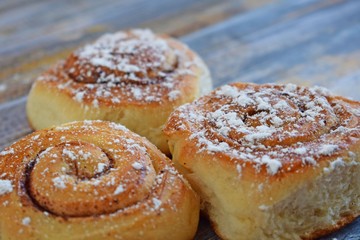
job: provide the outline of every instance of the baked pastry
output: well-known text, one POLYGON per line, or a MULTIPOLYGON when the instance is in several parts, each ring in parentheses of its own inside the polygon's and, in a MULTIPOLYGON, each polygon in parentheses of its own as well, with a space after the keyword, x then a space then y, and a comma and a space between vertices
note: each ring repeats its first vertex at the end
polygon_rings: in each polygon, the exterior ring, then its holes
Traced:
POLYGON ((202 199, 204 210, 209 216, 218 235, 225 239, 311 239, 331 232, 350 222, 360 214, 360 167, 359 163, 360 145, 360 103, 338 96, 332 96, 323 89, 302 87, 291 84, 285 85, 260 85, 240 83, 235 83, 221 87, 191 103, 180 107, 171 115, 164 130, 167 136, 175 164, 188 179, 202 199))
POLYGON ((198 55, 178 41, 169 37, 156 35, 149 30, 142 30, 136 29, 102 36, 98 40, 75 51, 65 61, 58 64, 41 75, 34 83, 28 97, 27 108, 27 113, 30 124, 36 130, 58 125, 64 123, 79 120, 107 120, 123 124, 131 130, 147 138, 163 152, 168 154, 168 146, 162 133, 161 128, 172 111, 178 106, 192 101, 203 93, 211 90, 211 81, 208 69, 198 55))
POLYGON ((135 134, 119 124, 99 121, 84 121, 71 123, 50 129, 37 131, 25 137, 4 150, 0 154, 0 240, 11 239, 190 239, 195 235, 199 217, 199 199, 190 186, 175 169, 168 158, 146 139, 135 134))

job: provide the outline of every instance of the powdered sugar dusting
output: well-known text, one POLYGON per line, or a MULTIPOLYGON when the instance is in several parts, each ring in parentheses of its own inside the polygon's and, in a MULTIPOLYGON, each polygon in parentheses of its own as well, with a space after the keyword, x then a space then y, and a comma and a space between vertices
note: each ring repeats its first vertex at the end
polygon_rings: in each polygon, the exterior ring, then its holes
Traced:
POLYGON ((169 98, 171 101, 177 99, 178 97, 179 95, 180 97, 181 92, 178 90, 173 90, 168 93, 169 98))
MULTIPOLYGON (((15 144, 10 148, 15 156, 8 156, 7 152, 1 159, 5 161, 12 160, 23 166, 34 162, 29 168, 30 173, 28 177, 23 171, 0 173, 0 197, 5 198, 7 194, 13 191, 13 187, 19 184, 11 179, 22 179, 23 176, 31 178, 29 190, 33 195, 38 204, 52 213, 44 212, 44 217, 51 217, 59 215, 71 218, 87 215, 101 217, 114 216, 138 209, 139 218, 143 215, 151 215, 155 216, 167 206, 176 213, 178 205, 178 198, 183 192, 184 187, 189 188, 180 174, 170 165, 164 155, 149 146, 145 139, 127 130, 123 126, 108 122, 86 120, 82 122, 74 122, 55 128, 43 130, 37 134, 30 135, 20 142, 15 144), (20 150, 29 152, 22 160, 17 157, 20 150), (163 197, 161 193, 164 189, 170 195, 163 197), (61 140, 61 136, 66 137, 61 140)), ((23 207, 10 196, 2 203, 5 207, 11 204, 21 211, 23 207)), ((35 221, 26 215, 17 221, 24 226, 29 226, 35 221)))
POLYGON ((31 218, 30 217, 26 217, 22 219, 22 224, 26 226, 30 225, 31 221, 31 218))
POLYGON ((63 152, 63 155, 68 157, 72 160, 76 160, 77 158, 74 152, 72 152, 72 151, 65 148, 64 147, 62 154, 63 152))
POLYGON ((177 131, 188 131, 189 140, 195 141, 200 152, 205 152, 209 154, 220 154, 227 155, 237 168, 243 171, 242 162, 251 162, 256 172, 260 172, 265 167, 267 173, 271 176, 283 171, 291 171, 298 167, 297 162, 304 166, 317 166, 317 162, 325 156, 329 156, 346 147, 347 141, 337 139, 346 138, 345 132, 352 133, 351 142, 359 138, 359 126, 347 126, 351 120, 341 119, 353 115, 354 110, 338 100, 333 100, 325 90, 316 88, 308 88, 292 84, 282 85, 268 84, 264 85, 246 84, 238 84, 221 86, 211 94, 203 97, 190 104, 185 105, 177 109, 170 119, 171 124, 165 128, 166 134, 172 133, 174 127, 177 131), (337 135, 340 130, 342 135, 337 135))
POLYGON ((0 196, 3 195, 8 194, 6 193, 11 193, 13 191, 12 182, 9 180, 1 180, 0 178, 0 196))
POLYGON ((266 164, 268 173, 272 175, 276 174, 278 171, 280 167, 281 169, 282 164, 279 160, 275 159, 271 159, 269 156, 265 155, 261 158, 261 163, 264 164, 266 164))
POLYGON ((104 163, 98 163, 97 170, 98 173, 100 173, 104 171, 107 165, 104 163))
POLYGON ((119 184, 114 192, 114 195, 117 195, 123 192, 124 192, 124 187, 121 183, 120 186, 119 184))
POLYGON ((64 189, 66 188, 65 179, 66 177, 62 175, 63 176, 56 177, 52 179, 52 181, 55 187, 59 189, 64 189))
POLYGON ((116 123, 110 123, 110 125, 113 129, 118 130, 124 131, 128 131, 128 129, 124 126, 120 124, 116 123))
POLYGON ((39 81, 50 81, 58 83, 58 88, 70 90, 73 95, 73 99, 83 105, 85 110, 89 103, 95 108, 101 107, 103 103, 110 101, 114 104, 120 104, 124 102, 156 102, 173 101, 181 97, 183 93, 183 88, 180 83, 182 79, 191 78, 197 81, 198 77, 196 73, 199 68, 203 72, 208 72, 195 55, 188 55, 186 51, 188 47, 181 45, 174 45, 170 43, 175 40, 169 40, 165 37, 161 37, 146 29, 137 29, 113 34, 106 34, 93 43, 85 46, 74 52, 64 64, 60 64, 53 72, 49 72, 39 77, 39 81))
POLYGON ((321 146, 319 150, 319 154, 324 155, 329 155, 331 154, 339 148, 338 145, 330 144, 325 144, 321 146))
POLYGON ((239 94, 239 92, 237 88, 233 86, 229 85, 225 85, 223 86, 216 91, 216 94, 221 95, 228 97, 234 98, 234 99, 238 97, 240 97, 239 94))
POLYGON ((138 162, 134 162, 132 165, 133 168, 137 170, 139 170, 143 168, 143 165, 142 164, 138 162))
POLYGON ((10 154, 14 154, 14 149, 12 148, 7 149, 9 150, 4 150, 0 152, 0 156, 4 156, 10 154))
POLYGON ((152 198, 152 201, 154 205, 154 209, 157 210, 155 209, 159 209, 159 207, 160 207, 162 203, 159 199, 155 198, 152 198))
MULTIPOLYGON (((132 30, 129 35, 123 33, 113 34, 114 35, 109 34, 105 35, 92 44, 90 44, 79 50, 77 52, 80 58, 89 60, 91 64, 115 70, 126 72, 138 72, 143 70, 138 65, 134 65, 131 61, 132 59, 130 54, 137 55, 146 54, 147 51, 151 51, 153 55, 152 57, 157 61, 151 62, 144 61, 139 63, 154 66, 162 65, 165 60, 164 55, 164 51, 167 51, 169 47, 165 41, 155 36, 151 31, 144 30, 132 30), (135 35, 135 37, 131 37, 130 34, 135 35), (123 54, 122 58, 117 57, 123 54)), ((140 57, 136 60, 142 60, 140 57)))
POLYGON ((76 92, 75 95, 75 97, 74 97, 76 101, 81 102, 82 102, 83 98, 85 94, 85 91, 79 91, 81 92, 76 92))
POLYGON ((306 154, 307 150, 305 147, 300 147, 295 149, 294 148, 294 152, 297 154, 301 154, 300 155, 306 154))

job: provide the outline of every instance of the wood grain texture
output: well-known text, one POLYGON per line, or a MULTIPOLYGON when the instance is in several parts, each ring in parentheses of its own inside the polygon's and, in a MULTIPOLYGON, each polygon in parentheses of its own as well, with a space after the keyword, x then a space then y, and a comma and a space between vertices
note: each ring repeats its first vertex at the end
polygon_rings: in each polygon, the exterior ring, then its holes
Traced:
POLYGON ((28 91, 33 80, 40 73, 58 60, 65 57, 77 47, 96 38, 106 32, 112 32, 131 27, 147 27, 159 32, 164 32, 174 36, 180 36, 195 30, 215 23, 274 0, 239 1, 235 0, 201 0, 197 1, 187 0, 170 1, 166 0, 156 0, 152 1, 142 0, 124 0, 118 1, 106 0, 102 1, 90 0, 72 1, 68 0, 62 1, 46 1, 34 0, 28 1, 14 0, 0 1, 0 42, 1 46, 0 51, 0 103, 25 95, 28 91))
POLYGON ((250 13, 238 16, 224 24, 217 25, 193 34, 184 38, 185 41, 191 41, 190 46, 199 52, 210 66, 217 86, 227 82, 237 81, 261 83, 268 82, 291 82, 303 85, 318 85, 327 87, 338 94, 360 100, 360 64, 359 60, 360 52, 360 1, 340 1, 324 0, 322 1, 290 1, 280 4, 271 5, 250 13))
MULTIPOLYGON (((286 1, 264 6, 252 11, 246 11, 232 18, 180 38, 202 56, 211 69, 215 82, 215 86, 234 81, 240 81, 261 83, 268 82, 292 82, 304 85, 318 85, 325 86, 337 93, 360 100, 360 1, 354 0, 345 1, 337 0, 308 0, 304 1, 286 1)), ((35 45, 29 47, 25 40, 24 46, 15 46, 15 51, 11 50, 11 45, 0 51, 0 67, 6 71, 11 64, 19 66, 19 82, 25 82, 20 76, 29 76, 27 71, 33 72, 53 61, 87 39, 91 39, 104 30, 98 25, 100 29, 90 30, 78 39, 62 40, 56 44, 52 40, 28 40, 35 45), (25 62, 18 63, 17 57, 4 53, 7 48, 7 53, 23 51, 28 53, 30 59, 37 59, 38 63, 33 66, 29 65, 25 62), (7 56, 7 60, 3 61, 3 56, 7 56), (56 47, 58 43, 62 47, 56 47)), ((24 109, 26 97, 0 105, 0 149, 31 131, 27 124, 24 109)), ((336 233, 321 239, 360 239, 360 218, 354 222, 336 233)), ((203 219, 200 224, 199 230, 196 239, 218 239, 209 227, 209 223, 203 219)), ((179 35, 195 29, 187 24, 179 25, 179 35)), ((144 25, 161 29, 160 19, 149 22, 144 21, 144 25)), ((171 24, 177 25, 176 21, 181 22, 180 12, 173 14, 175 20, 171 24)), ((0 80, 12 74, 0 72, 0 80)), ((15 10, 18 0, 12 6, 15 10)), ((165 26, 163 31, 170 31, 165 26)), ((208 10, 209 14, 216 10, 208 10)), ((134 26, 142 23, 134 23, 134 26)), ((2 7, 0 3, 0 14, 2 7)))

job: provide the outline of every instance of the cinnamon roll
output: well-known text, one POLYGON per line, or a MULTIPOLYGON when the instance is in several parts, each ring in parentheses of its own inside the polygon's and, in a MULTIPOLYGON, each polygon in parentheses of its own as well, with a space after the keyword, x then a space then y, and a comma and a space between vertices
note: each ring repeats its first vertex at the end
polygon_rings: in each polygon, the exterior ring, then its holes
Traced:
POLYGON ((84 121, 71 123, 50 129, 37 131, 25 137, 4 150, 0 154, 0 239, 163 239, 190 239, 195 235, 199 216, 199 199, 187 182, 174 168, 169 160, 153 145, 145 139, 135 134, 118 124, 98 121, 84 121))
POLYGON ((179 170, 185 175, 202 199, 202 207, 209 216, 218 235, 225 239, 312 239, 333 231, 350 222, 360 214, 360 102, 333 95, 321 88, 310 88, 293 85, 276 85, 270 84, 262 85, 236 83, 221 87, 191 103, 180 107, 171 115, 164 130, 167 136, 174 161, 179 170))
POLYGON ((165 153, 168 153, 168 146, 162 133, 161 128, 170 114, 176 107, 193 100, 211 89, 211 81, 208 69, 200 57, 183 44, 167 36, 154 35, 150 30, 143 30, 135 29, 102 36, 98 40, 75 51, 64 61, 42 74, 33 85, 28 98, 27 107, 27 113, 30 124, 34 129, 41 129, 72 121, 93 119, 98 120, 107 120, 123 124, 131 130, 147 138, 165 153))

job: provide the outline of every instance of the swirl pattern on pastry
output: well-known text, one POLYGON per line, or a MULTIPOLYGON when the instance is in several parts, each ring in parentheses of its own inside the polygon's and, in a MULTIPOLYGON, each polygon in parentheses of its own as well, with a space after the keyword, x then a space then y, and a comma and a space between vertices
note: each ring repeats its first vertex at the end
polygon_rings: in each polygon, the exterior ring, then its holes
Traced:
POLYGON ((338 228, 360 214, 359 192, 356 185, 351 186, 351 182, 360 179, 359 161, 360 135, 360 103, 337 96, 333 96, 324 89, 316 87, 310 88, 293 85, 280 85, 268 84, 262 85, 235 83, 221 87, 191 103, 179 107, 170 117, 164 130, 168 138, 174 162, 199 192, 204 202, 205 207, 216 227, 219 234, 225 238, 230 238, 240 235, 255 239, 270 238, 283 238, 296 239, 302 237, 314 237, 338 228), (309 189, 309 198, 297 196, 299 189, 313 188, 316 182, 320 187, 319 194, 328 194, 328 203, 314 200, 309 189), (337 190, 348 199, 342 203, 338 203, 336 197, 334 179, 344 184, 337 190), (324 212, 321 219, 309 220, 316 206, 324 212), (304 200, 300 208, 295 201, 286 208, 286 197, 304 200), (229 225, 229 219, 240 219, 249 218, 252 224, 240 221, 229 225), (333 210, 329 204, 344 204, 342 209, 333 210), (346 170, 352 173, 347 180, 341 172, 346 170), (309 219, 307 224, 297 222, 303 217, 309 219), (265 208, 268 215, 255 214, 265 208), (280 216, 295 216, 292 220, 285 220, 280 216), (301 213, 296 212, 301 208, 307 208, 301 213), (236 206, 237 210, 231 209, 230 205, 236 206), (233 186, 235 191, 224 186, 233 186), (274 226, 265 221, 274 221, 274 226), (278 213, 280 207, 284 212, 278 213), (253 213, 249 213, 249 209, 253 209, 253 213), (225 216, 226 211, 230 216, 225 216))
POLYGON ((172 114, 166 131, 189 131, 189 139, 194 140, 201 151, 229 156, 234 164, 240 164, 239 168, 246 165, 252 165, 256 172, 266 172, 270 175, 280 175, 287 172, 297 171, 304 165, 316 165, 319 160, 324 160, 328 156, 335 154, 348 147, 351 140, 359 138, 359 110, 348 107, 352 102, 322 94, 325 89, 299 87, 291 84, 285 85, 263 85, 235 84, 221 87, 212 94, 199 99, 193 103, 182 106, 172 114))
POLYGON ((108 120, 121 123, 137 133, 148 138, 164 152, 168 151, 160 130, 166 119, 174 108, 187 102, 191 102, 203 92, 211 90, 211 82, 207 68, 201 59, 185 45, 171 38, 154 34, 149 30, 135 29, 102 36, 98 40, 75 51, 63 62, 41 75, 34 84, 29 96, 27 110, 30 122, 35 129, 39 129, 71 121, 91 119, 108 120), (37 108, 41 101, 42 110, 37 108), (142 129, 141 124, 146 125, 142 129))
POLYGON ((97 239, 101 238, 118 239, 159 239, 171 236, 177 239, 188 239, 194 235, 197 227, 199 204, 198 199, 187 183, 177 172, 164 155, 145 139, 131 132, 121 125, 113 123, 97 121, 74 122, 51 129, 36 132, 24 138, 1 152, 0 171, 0 181, 1 237, 6 240, 11 236, 16 238, 37 239, 47 238, 54 239, 97 239), (7 191, 1 191, 3 185, 7 187, 7 191))

